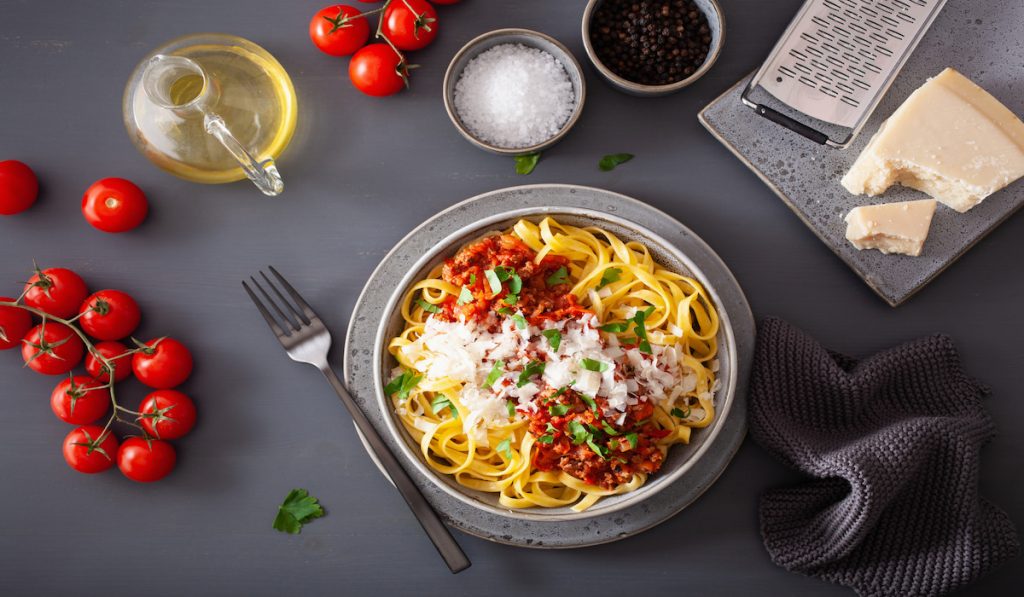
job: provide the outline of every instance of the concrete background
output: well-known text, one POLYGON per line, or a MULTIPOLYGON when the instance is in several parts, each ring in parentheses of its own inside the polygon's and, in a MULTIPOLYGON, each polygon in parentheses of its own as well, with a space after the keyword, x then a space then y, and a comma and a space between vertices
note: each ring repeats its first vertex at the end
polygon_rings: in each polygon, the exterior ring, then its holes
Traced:
MULTIPOLYGON (((479 192, 522 183, 563 182, 604 187, 642 199, 682 220, 716 249, 738 277, 758 315, 776 314, 802 326, 834 349, 860 356, 923 334, 942 331, 955 337, 969 371, 994 389, 989 405, 1001 434, 983 453, 982 492, 1019 522, 1024 520, 1024 484, 1018 471, 1024 440, 1013 426, 1024 417, 1022 361, 1024 218, 1012 218, 903 308, 891 309, 836 258, 759 181, 698 125, 696 111, 761 62, 799 5, 799 1, 722 0, 728 21, 727 46, 718 64, 698 84, 673 97, 643 101, 614 92, 587 66, 590 97, 578 127, 527 177, 515 175, 512 160, 484 154, 461 139, 444 114, 439 87, 448 60, 467 39, 491 29, 519 25, 552 34, 585 60, 578 31, 584 0, 469 0, 441 10, 440 37, 416 56, 412 90, 386 100, 363 97, 347 82, 346 61, 322 55, 307 41, 306 24, 322 2, 0 1, 0 159, 19 159, 34 167, 43 185, 38 205, 20 216, 0 219, 0 292, 16 295, 32 263, 75 268, 94 289, 114 287, 133 293, 145 311, 141 336, 174 335, 193 348, 198 366, 184 388, 198 403, 200 422, 191 436, 178 442, 179 468, 158 485, 138 485, 113 472, 95 477, 73 474, 61 460, 60 444, 69 427, 52 415, 47 400, 56 380, 24 371, 15 351, 0 354, 0 588, 7 595, 145 593, 149 595, 409 594, 452 595, 653 593, 798 595, 851 594, 848 590, 783 571, 768 561, 757 532, 756 497, 765 488, 796 482, 799 477, 748 441, 718 483, 688 510, 653 530, 616 544, 558 553, 510 548, 458 535, 475 566, 457 577, 447 572, 397 494, 387 486, 359 445, 347 417, 316 371, 287 361, 239 286, 240 278, 271 262, 298 286, 339 336, 367 274, 395 242, 430 214, 479 192), (202 31, 223 31, 247 37, 269 49, 291 73, 300 99, 299 130, 279 164, 288 186, 282 198, 264 198, 248 183, 209 187, 180 181, 151 166, 131 145, 121 123, 121 94, 128 75, 142 55, 175 36, 202 31), (90 182, 109 175, 130 178, 147 191, 153 212, 141 228, 125 235, 106 235, 90 228, 79 214, 80 197, 90 182), (305 487, 322 500, 329 514, 293 537, 270 530, 276 507, 292 487, 305 487), (597 171, 600 156, 625 150, 638 158, 610 174, 597 171)), ((1002 595, 1024 582, 1018 560, 967 590, 969 594, 1002 595)), ((132 381, 122 393, 131 405, 146 392, 132 381)))

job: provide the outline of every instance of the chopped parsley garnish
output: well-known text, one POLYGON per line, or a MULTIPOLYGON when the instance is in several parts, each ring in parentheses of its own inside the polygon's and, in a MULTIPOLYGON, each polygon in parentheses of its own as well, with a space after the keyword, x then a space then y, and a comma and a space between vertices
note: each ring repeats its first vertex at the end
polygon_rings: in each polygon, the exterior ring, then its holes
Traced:
POLYGON ((548 277, 546 280, 546 284, 550 287, 568 283, 568 271, 566 266, 562 266, 548 277))
POLYGON ((562 395, 568 390, 571 385, 575 384, 576 380, 571 380, 569 384, 558 389, 550 398, 552 400, 562 395))
POLYGON ((642 311, 638 310, 632 319, 634 323, 634 330, 639 341, 638 345, 640 352, 651 354, 652 350, 647 335, 646 325, 645 321, 654 311, 654 307, 652 306, 647 309, 642 311))
POLYGON ((490 388, 502 375, 505 364, 503 360, 499 360, 494 363, 491 370, 486 378, 484 383, 485 387, 490 388))
POLYGON ((620 268, 606 268, 603 273, 600 281, 596 289, 600 289, 609 284, 620 280, 622 271, 620 268))
POLYGON ((600 171, 607 172, 613 170, 617 166, 632 160, 635 156, 630 153, 617 153, 615 154, 609 154, 602 157, 598 164, 600 171))
POLYGON ((559 330, 555 329, 549 329, 541 332, 543 336, 547 339, 552 350, 552 351, 557 352, 560 346, 561 338, 561 334, 559 330))
POLYGON ((471 273, 469 279, 469 284, 471 285, 475 285, 476 283, 476 275, 475 273, 471 273))
POLYGON ((314 519, 324 516, 325 512, 318 502, 317 498, 309 495, 306 489, 292 489, 281 504, 273 523, 273 528, 279 531, 295 534, 300 533, 302 526, 314 519))
POLYGON ((530 377, 537 375, 542 375, 546 366, 545 362, 533 360, 535 361, 530 361, 520 374, 517 385, 520 388, 530 383, 530 377))
POLYGON ((473 294, 471 292, 467 287, 463 286, 461 289, 459 296, 457 300, 457 304, 460 305, 466 304, 474 300, 473 294))
POLYGON ((548 407, 549 413, 554 416, 563 416, 567 413, 569 409, 569 405, 559 403, 555 403, 548 407))
POLYGON ((588 406, 594 413, 598 413, 598 407, 596 401, 591 397, 584 394, 579 394, 581 400, 587 404, 588 406))
POLYGON ((692 410, 689 407, 684 411, 678 408, 673 408, 671 411, 671 415, 681 419, 685 419, 689 417, 692 410))
POLYGON ((511 315, 513 311, 509 308, 507 307, 503 307, 499 309, 496 312, 502 315, 511 315))
POLYGON ((607 421, 601 420, 602 428, 608 435, 613 436, 618 436, 621 432, 612 427, 607 421))
POLYGON ((425 311, 431 313, 438 313, 442 310, 437 306, 428 302, 421 298, 419 298, 414 302, 425 311))
POLYGON ((506 404, 507 411, 510 418, 515 416, 516 410, 516 403, 510 400, 506 404))
POLYGON ((444 408, 448 408, 453 418, 458 420, 459 414, 457 409, 452 402, 443 394, 438 394, 431 402, 431 406, 433 414, 439 414, 444 408))
POLYGON ((638 437, 637 433, 633 432, 634 433, 629 433, 624 436, 630 444, 631 449, 636 449, 638 442, 638 437))
POLYGON ((496 450, 504 454, 507 459, 511 460, 513 456, 511 448, 511 438, 507 438, 502 441, 496 446, 496 450))
POLYGON ((541 156, 541 152, 537 152, 515 157, 515 169, 517 174, 524 175, 528 175, 533 172, 541 156))
POLYGON ((509 281, 509 289, 511 294, 517 295, 521 292, 522 288, 522 280, 518 274, 513 273, 509 281))
POLYGON ((595 443, 592 437, 589 437, 586 441, 587 446, 596 454, 603 459, 608 459, 606 454, 607 448, 603 448, 595 443))
POLYGON ((521 314, 517 313, 510 318, 515 322, 515 324, 518 329, 525 329, 528 325, 525 317, 521 314))
POLYGON ((575 445, 579 445, 584 443, 592 436, 582 424, 575 420, 568 421, 566 428, 567 432, 572 436, 572 443, 575 445))
POLYGON ((397 394, 399 400, 406 400, 411 390, 415 388, 418 383, 422 379, 422 375, 417 375, 411 371, 406 370, 403 374, 395 378, 384 387, 385 393, 389 396, 397 394))
POLYGON ((553 443, 554 439, 553 435, 547 434, 546 434, 540 437, 536 440, 540 443, 545 444, 549 444, 553 443))
POLYGON ((508 305, 513 306, 517 303, 519 298, 517 294, 508 294, 504 297, 503 302, 508 305))
POLYGON ((610 323, 603 325, 599 328, 602 331, 613 333, 619 333, 627 331, 629 324, 628 322, 618 322, 614 323, 610 323))
POLYGON ((610 368, 609 364, 604 362, 587 358, 581 359, 580 366, 585 370, 597 372, 605 372, 610 368))

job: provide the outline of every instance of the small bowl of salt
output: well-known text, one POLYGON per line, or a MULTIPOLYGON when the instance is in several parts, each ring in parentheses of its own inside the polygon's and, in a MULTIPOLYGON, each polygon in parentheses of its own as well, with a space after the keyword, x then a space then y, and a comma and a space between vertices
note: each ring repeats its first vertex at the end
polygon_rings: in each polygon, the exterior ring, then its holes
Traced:
POLYGON ((500 29, 483 34, 467 43, 451 60, 444 79, 444 103, 449 116, 460 133, 473 144, 492 153, 515 156, 539 152, 549 148, 565 136, 579 118, 585 99, 585 80, 580 65, 569 50, 557 40, 538 32, 524 29, 500 29))

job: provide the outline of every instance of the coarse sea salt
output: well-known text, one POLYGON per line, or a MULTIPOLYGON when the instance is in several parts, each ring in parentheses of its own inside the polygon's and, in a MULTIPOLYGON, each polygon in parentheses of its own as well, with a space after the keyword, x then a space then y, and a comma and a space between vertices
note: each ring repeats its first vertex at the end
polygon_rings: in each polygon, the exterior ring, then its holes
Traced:
POLYGON ((524 148, 544 142, 555 136, 570 118, 577 102, 571 80, 562 64, 550 53, 520 44, 501 44, 481 53, 467 64, 454 89, 454 105, 460 119, 473 135, 483 141, 502 148, 524 148))

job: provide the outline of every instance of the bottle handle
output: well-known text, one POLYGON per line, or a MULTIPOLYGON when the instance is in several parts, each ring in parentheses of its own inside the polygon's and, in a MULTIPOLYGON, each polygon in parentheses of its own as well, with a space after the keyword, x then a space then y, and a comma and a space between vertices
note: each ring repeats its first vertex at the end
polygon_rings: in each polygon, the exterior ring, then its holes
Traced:
POLYGON ((238 162, 247 176, 265 195, 276 196, 283 191, 284 185, 273 158, 257 159, 234 137, 225 124, 224 120, 216 114, 207 112, 204 116, 204 127, 207 132, 215 137, 238 162))

